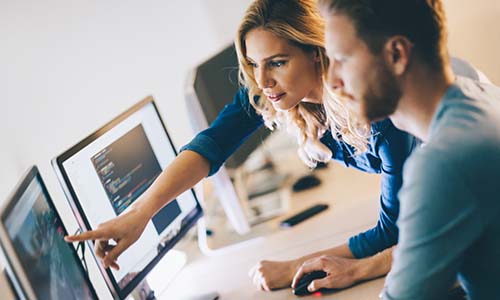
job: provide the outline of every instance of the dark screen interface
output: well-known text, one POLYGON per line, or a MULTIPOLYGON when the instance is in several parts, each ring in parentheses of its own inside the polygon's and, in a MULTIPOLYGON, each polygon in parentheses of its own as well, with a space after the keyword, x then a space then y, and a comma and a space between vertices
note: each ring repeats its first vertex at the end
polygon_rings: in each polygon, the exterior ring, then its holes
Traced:
MULTIPOLYGON (((121 213, 128 207, 147 189, 162 172, 161 167, 141 123, 140 124, 100 151, 91 158, 92 163, 106 192, 109 200, 117 216, 121 213)), ((152 222, 159 234, 182 212, 178 203, 175 199, 164 207, 153 217, 152 222)))
POLYGON ((49 205, 36 177, 16 205, 13 210, 19 213, 8 216, 6 220, 7 230, 19 259, 37 298, 54 300, 81 299, 93 299, 82 267, 71 245, 66 243, 63 238, 65 234, 62 224, 55 212, 49 205))
POLYGON ((91 160, 115 212, 117 216, 131 204, 149 187, 162 171, 147 137, 142 125, 138 125, 130 131, 92 157, 91 160))

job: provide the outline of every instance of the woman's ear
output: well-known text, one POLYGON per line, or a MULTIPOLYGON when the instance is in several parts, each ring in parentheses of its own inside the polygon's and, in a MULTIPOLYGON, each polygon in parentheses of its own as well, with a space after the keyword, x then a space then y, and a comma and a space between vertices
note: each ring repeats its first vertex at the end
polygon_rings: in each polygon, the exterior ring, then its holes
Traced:
POLYGON ((314 61, 316 62, 320 62, 321 60, 320 48, 319 50, 318 46, 314 51, 314 61))

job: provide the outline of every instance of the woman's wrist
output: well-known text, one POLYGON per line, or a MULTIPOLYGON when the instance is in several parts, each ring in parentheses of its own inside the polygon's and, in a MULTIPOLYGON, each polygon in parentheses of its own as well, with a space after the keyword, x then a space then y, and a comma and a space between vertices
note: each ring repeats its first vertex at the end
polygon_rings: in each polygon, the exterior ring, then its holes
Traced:
POLYGON ((138 199, 137 200, 134 204, 132 208, 133 209, 135 210, 145 218, 149 220, 155 215, 157 210, 154 206, 154 201, 148 197, 147 198, 148 193, 146 192, 145 194, 138 199))

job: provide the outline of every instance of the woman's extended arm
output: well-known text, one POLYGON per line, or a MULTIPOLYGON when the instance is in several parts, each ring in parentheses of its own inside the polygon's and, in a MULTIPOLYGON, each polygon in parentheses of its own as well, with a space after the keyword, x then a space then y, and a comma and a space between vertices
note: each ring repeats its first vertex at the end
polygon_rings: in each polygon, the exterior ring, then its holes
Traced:
POLYGON ((185 191, 193 186, 206 176, 215 173, 226 159, 234 152, 243 141, 263 123, 261 117, 257 115, 249 103, 246 89, 240 89, 231 103, 224 108, 209 128, 201 132, 187 145, 182 148, 179 156, 175 158, 150 187, 134 204, 128 211, 111 220, 99 225, 94 231, 89 231, 77 236, 68 236, 66 241, 96 240, 95 252, 103 261, 105 267, 120 268, 116 262, 118 256, 139 238, 148 222, 160 209, 185 191), (111 246, 108 241, 112 239, 116 242, 116 246, 111 246))
POLYGON ((103 261, 104 266, 119 269, 119 266, 116 261, 119 255, 138 239, 144 230, 149 220, 164 206, 179 195, 196 184, 208 174, 210 169, 210 164, 208 160, 196 152, 190 151, 184 151, 166 168, 150 187, 132 206, 130 210, 113 219, 99 225, 95 230, 85 232, 79 235, 66 237, 66 240, 70 242, 86 240, 96 240, 95 249, 96 253, 103 261), (111 246, 109 241, 114 239, 116 246, 111 246))

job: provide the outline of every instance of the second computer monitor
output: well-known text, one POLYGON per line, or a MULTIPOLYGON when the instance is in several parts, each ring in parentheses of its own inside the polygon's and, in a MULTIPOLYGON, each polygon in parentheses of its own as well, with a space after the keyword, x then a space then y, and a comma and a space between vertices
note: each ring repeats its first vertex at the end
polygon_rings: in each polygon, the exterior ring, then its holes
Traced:
MULTIPOLYGON (((95 229, 100 224, 127 212, 129 208, 151 185, 165 168, 173 161, 177 154, 164 125, 152 97, 148 97, 125 112, 53 160, 53 165, 81 227, 86 230, 95 229)), ((180 239, 202 214, 202 210, 192 190, 188 190, 162 208, 147 225, 141 237, 118 258, 119 270, 101 270, 115 299, 124 299, 145 277, 170 248, 180 239)))
POLYGON ((72 245, 64 242, 64 236, 68 234, 55 208, 37 168, 33 167, 24 178, 13 194, 8 200, 6 206, 1 210, 0 225, 0 240, 9 265, 9 269, 15 278, 19 294, 25 299, 34 300, 42 300, 46 299, 57 300, 98 300, 97 296, 91 284, 76 252, 72 245))
MULTIPOLYGON (((227 104, 230 104, 240 87, 238 79, 238 60, 234 45, 231 44, 210 58, 198 65, 191 71, 190 78, 187 83, 187 87, 186 96, 188 104, 188 111, 192 126, 195 131, 200 131, 205 129, 212 123, 227 104)), ((263 144, 263 141, 270 135, 270 130, 264 126, 262 126, 244 141, 232 155, 225 161, 225 166, 231 169, 239 167, 246 161, 250 154, 263 144)))

